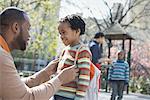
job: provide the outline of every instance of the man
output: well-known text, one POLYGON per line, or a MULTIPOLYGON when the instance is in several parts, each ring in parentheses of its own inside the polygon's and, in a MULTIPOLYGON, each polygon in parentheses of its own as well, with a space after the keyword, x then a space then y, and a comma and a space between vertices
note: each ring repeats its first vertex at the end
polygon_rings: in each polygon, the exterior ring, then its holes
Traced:
MULTIPOLYGON (((91 43, 89 43, 90 50, 92 54, 92 61, 95 66, 100 70, 101 70, 101 64, 99 63, 106 62, 111 62, 111 60, 107 58, 102 58, 102 56, 103 50, 102 45, 104 42, 105 38, 104 33, 100 32, 96 33, 93 40, 89 42, 91 43)), ((99 90, 101 87, 101 79, 99 76, 99 90)))
POLYGON ((125 61, 124 60, 125 52, 122 50, 118 52, 118 59, 112 63, 112 67, 109 68, 108 80, 109 80, 111 84, 112 90, 111 100, 116 100, 117 95, 118 96, 117 100, 122 100, 123 96, 123 92, 125 84, 129 82, 129 66, 127 62, 125 61))
POLYGON ((94 38, 90 43, 89 45, 91 53, 92 53, 92 61, 100 70, 100 64, 99 66, 100 60, 102 57, 102 53, 103 53, 102 49, 102 45, 104 41, 105 38, 103 33, 101 32, 99 32, 95 34, 94 38))
POLYGON ((49 100, 50 97, 59 89, 62 84, 65 84, 75 79, 76 76, 78 71, 74 66, 65 69, 60 72, 57 76, 50 80, 49 76, 55 73, 58 62, 58 60, 55 60, 49 63, 47 67, 34 75, 25 79, 22 82, 19 76, 15 67, 13 59, 10 53, 12 50, 16 49, 21 50, 25 50, 28 43, 27 43, 30 37, 29 33, 30 25, 29 19, 26 13, 18 8, 11 7, 6 9, 0 13, 0 63, 0 100, 49 100))

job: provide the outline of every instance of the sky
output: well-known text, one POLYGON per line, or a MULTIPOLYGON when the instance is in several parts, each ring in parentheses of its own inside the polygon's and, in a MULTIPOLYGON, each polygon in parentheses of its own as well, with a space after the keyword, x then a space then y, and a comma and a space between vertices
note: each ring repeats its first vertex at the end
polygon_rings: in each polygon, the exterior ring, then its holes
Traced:
POLYGON ((67 15, 78 13, 83 13, 83 17, 95 17, 99 19, 101 19, 103 14, 104 18, 108 13, 108 9, 104 3, 104 1, 106 1, 111 8, 113 5, 113 3, 119 2, 124 4, 125 0, 65 0, 61 0, 61 5, 59 15, 60 18, 65 17, 67 15))

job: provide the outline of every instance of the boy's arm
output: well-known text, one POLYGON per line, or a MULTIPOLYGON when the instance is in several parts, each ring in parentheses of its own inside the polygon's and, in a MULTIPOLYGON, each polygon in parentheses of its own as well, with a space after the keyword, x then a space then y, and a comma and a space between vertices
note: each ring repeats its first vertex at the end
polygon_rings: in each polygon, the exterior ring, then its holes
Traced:
POLYGON ((129 81, 129 65, 126 61, 126 66, 125 77, 127 84, 129 81))
POLYGON ((109 66, 108 75, 108 80, 111 80, 112 68, 112 64, 110 68, 109 66))
POLYGON ((111 62, 113 63, 109 64, 108 69, 109 67, 108 74, 108 80, 111 80, 111 76, 113 72, 113 67, 115 62, 111 62))
POLYGON ((79 79, 77 85, 77 89, 76 96, 74 100, 79 100, 83 99, 85 95, 87 90, 90 83, 90 65, 91 59, 90 61, 91 55, 88 51, 84 50, 85 51, 81 51, 79 54, 78 59, 78 67, 80 71, 79 72, 79 79))

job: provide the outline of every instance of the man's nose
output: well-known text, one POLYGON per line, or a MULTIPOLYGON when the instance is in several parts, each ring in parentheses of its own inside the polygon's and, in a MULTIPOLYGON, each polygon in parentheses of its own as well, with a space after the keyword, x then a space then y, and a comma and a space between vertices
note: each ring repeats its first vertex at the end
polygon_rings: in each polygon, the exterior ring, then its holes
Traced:
POLYGON ((60 38, 63 39, 65 37, 62 35, 60 35, 60 38))
POLYGON ((31 36, 29 32, 28 33, 28 38, 31 38, 31 36))

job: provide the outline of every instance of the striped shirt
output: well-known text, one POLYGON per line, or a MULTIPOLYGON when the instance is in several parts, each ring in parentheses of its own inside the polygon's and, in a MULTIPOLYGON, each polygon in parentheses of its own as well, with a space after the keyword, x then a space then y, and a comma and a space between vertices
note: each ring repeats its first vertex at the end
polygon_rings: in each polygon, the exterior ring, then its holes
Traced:
MULTIPOLYGON (((65 97, 70 98, 76 100, 81 100, 85 95, 86 91, 88 88, 90 81, 90 67, 91 57, 91 53, 88 47, 87 46, 85 47, 86 46, 82 47, 79 51, 77 63, 77 67, 79 68, 79 74, 78 78, 71 82, 62 86, 58 92, 55 94, 63 97, 65 97)), ((74 64, 75 56, 78 49, 81 45, 82 44, 78 44, 78 45, 72 47, 68 46, 65 49, 62 55, 61 59, 59 63, 59 67, 57 68, 57 72, 61 71, 61 70, 74 64)))
POLYGON ((127 82, 129 81, 129 66, 127 62, 122 60, 118 60, 112 63, 112 67, 109 68, 108 80, 123 80, 127 82))

